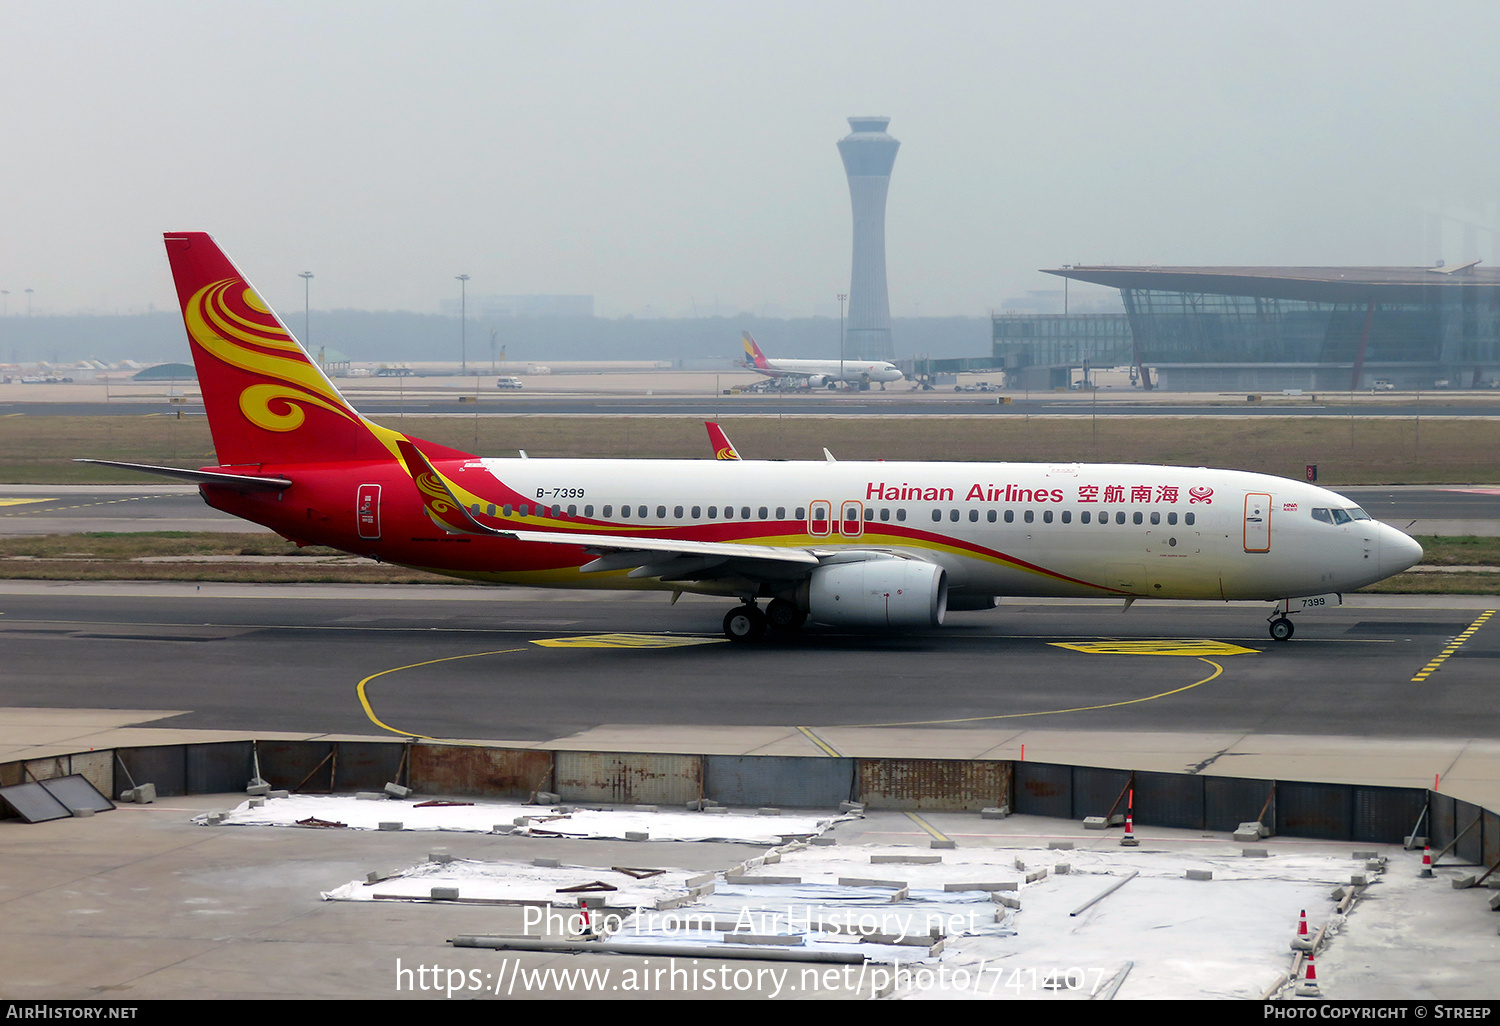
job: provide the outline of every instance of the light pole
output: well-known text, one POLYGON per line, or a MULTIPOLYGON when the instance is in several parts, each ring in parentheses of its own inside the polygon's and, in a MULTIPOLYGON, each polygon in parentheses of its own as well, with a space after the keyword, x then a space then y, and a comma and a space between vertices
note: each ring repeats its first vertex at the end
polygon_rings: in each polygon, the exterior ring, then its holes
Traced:
POLYGON ((31 288, 26 288, 24 291, 27 297, 27 315, 29 318, 32 314, 32 295, 34 290, 31 288))
POLYGON ((844 335, 844 305, 847 298, 847 293, 840 293, 836 295, 840 305, 840 383, 842 386, 844 375, 844 348, 845 344, 844 335))
POLYGON ((305 304, 304 335, 302 341, 304 348, 310 345, 310 282, 314 275, 309 271, 304 271, 298 275, 304 280, 305 290, 305 304))
POLYGON ((461 374, 466 374, 466 284, 470 277, 466 274, 462 274, 455 277, 461 284, 461 374))

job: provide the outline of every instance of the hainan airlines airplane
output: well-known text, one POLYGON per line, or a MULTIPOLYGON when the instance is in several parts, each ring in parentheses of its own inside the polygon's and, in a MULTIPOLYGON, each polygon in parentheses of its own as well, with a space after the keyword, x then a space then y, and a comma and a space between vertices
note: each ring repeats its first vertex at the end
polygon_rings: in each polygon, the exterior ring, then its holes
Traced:
POLYGON ((863 360, 771 360, 764 355, 749 332, 745 331, 741 335, 746 355, 745 367, 772 378, 784 377, 805 379, 810 388, 834 387, 841 381, 859 385, 879 382, 883 391, 885 383, 903 380, 903 373, 890 362, 863 360))
POLYGON ((196 471, 98 461, 197 482, 207 503, 305 544, 322 544, 404 566, 490 584, 702 593, 737 600, 722 627, 737 642, 798 630, 805 621, 870 629, 940 626, 949 610, 993 608, 1002 596, 1149 598, 1272 601, 1271 637, 1291 638, 1289 613, 1339 602, 1339 594, 1403 571, 1422 557, 1418 544, 1330 490, 1270 476, 1225 470, 1129 465, 885 462, 782 461, 481 458, 376 425, 357 413, 207 234, 170 233, 166 243, 219 463, 196 471))

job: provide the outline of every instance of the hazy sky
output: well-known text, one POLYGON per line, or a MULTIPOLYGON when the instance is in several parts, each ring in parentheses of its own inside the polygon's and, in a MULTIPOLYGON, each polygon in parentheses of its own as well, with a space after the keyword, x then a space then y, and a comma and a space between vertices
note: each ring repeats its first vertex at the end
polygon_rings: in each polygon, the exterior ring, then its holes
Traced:
POLYGON ((11 316, 24 311, 28 286, 37 313, 110 312, 176 305, 160 238, 163 230, 206 229, 288 317, 304 303, 299 271, 313 270, 312 306, 435 311, 468 273, 470 294, 593 293, 600 315, 721 309, 837 316, 835 294, 848 288, 851 228, 847 188, 835 146, 852 114, 885 114, 902 145, 889 194, 887 243, 892 314, 983 316, 1005 298, 1057 283, 1034 269, 1064 263, 1249 264, 1411 264, 1478 255, 1494 261, 1500 166, 1500 2, 1073 2, 582 2, 78 2, 0 1, 0 285, 11 316))

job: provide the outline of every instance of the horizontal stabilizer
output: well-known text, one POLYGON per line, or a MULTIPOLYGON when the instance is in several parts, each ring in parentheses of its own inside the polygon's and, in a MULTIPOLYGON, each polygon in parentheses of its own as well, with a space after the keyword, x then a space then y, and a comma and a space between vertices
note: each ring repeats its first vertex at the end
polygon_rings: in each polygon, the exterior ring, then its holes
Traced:
POLYGON ((115 467, 182 480, 198 484, 206 484, 240 491, 281 490, 291 486, 292 481, 288 478, 185 469, 94 459, 76 459, 72 461, 115 467))

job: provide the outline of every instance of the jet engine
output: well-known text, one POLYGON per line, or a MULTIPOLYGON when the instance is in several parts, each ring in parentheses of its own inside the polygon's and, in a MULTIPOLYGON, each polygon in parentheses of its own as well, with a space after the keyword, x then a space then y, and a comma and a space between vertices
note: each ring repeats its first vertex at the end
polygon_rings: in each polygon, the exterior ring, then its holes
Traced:
POLYGON ((946 571, 938 565, 918 560, 887 558, 824 565, 813 571, 807 583, 807 608, 812 619, 823 624, 868 627, 905 627, 942 625, 946 613, 948 590, 946 571))
POLYGON ((814 388, 820 388, 830 381, 828 375, 812 375, 807 379, 809 387, 814 388))

